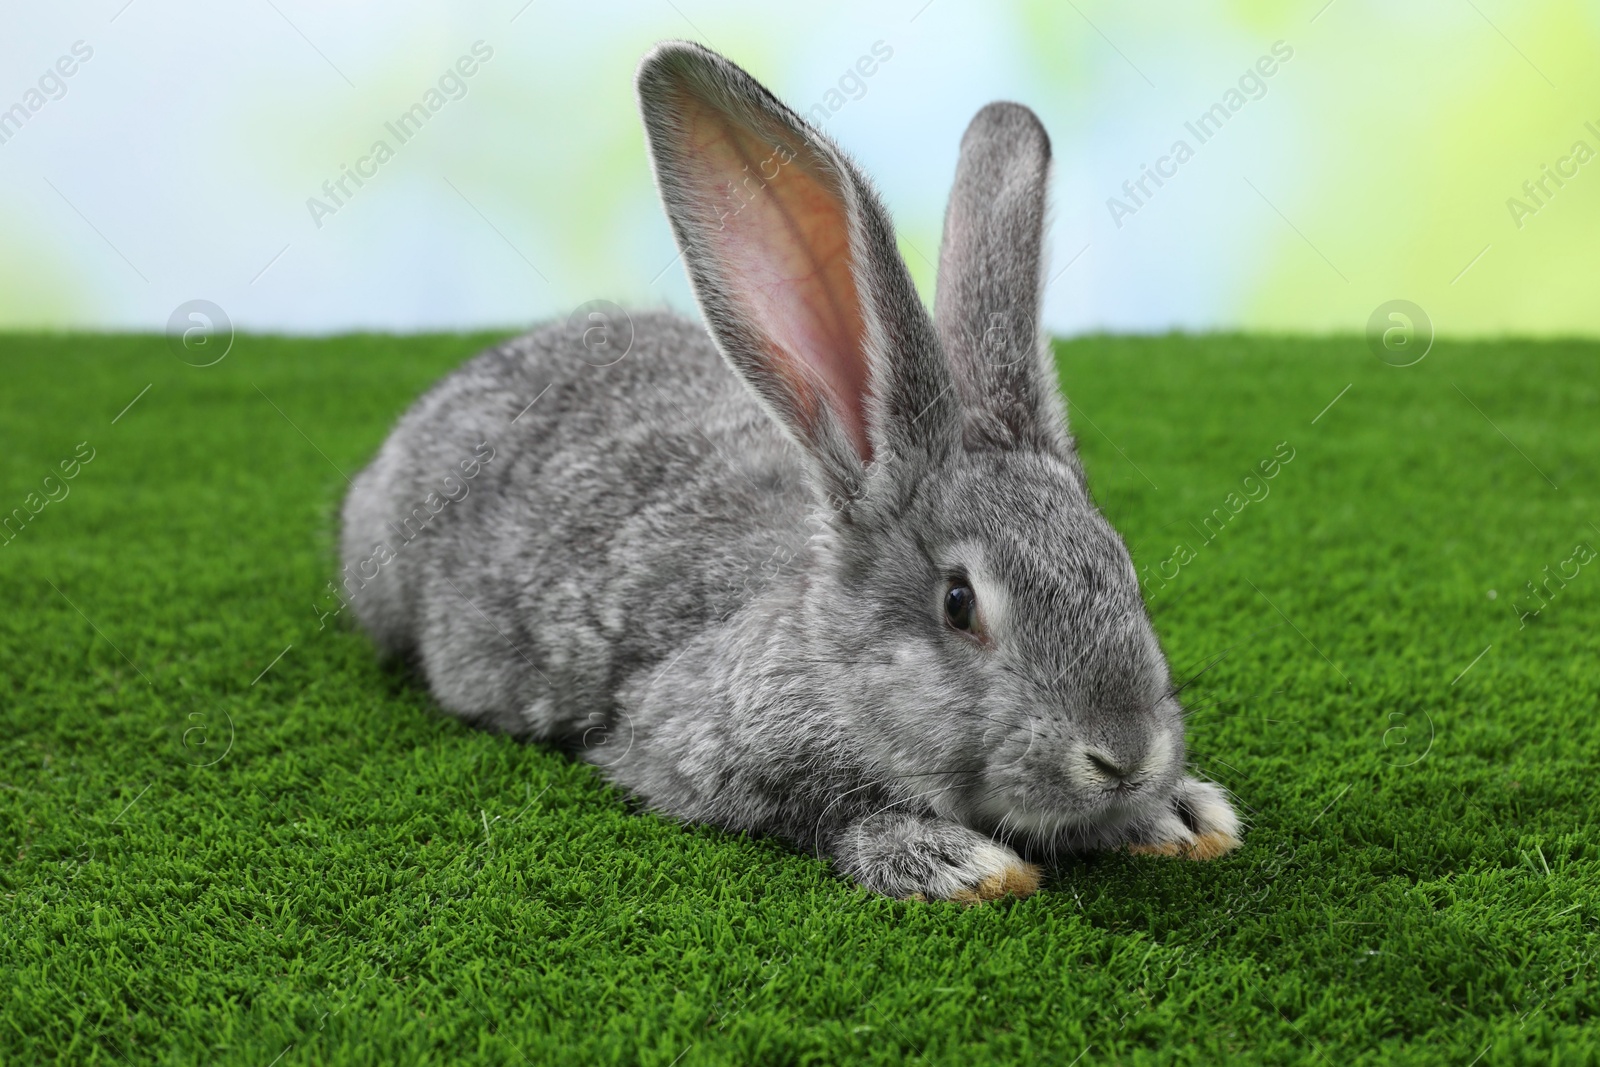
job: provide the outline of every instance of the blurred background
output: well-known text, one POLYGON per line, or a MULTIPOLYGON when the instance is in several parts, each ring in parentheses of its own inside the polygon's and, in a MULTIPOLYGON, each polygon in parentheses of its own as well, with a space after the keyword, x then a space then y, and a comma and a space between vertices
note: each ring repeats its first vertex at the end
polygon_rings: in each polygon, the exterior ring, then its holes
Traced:
POLYGON ((1360 332, 1378 306, 1400 299, 1422 306, 1440 335, 1600 333, 1600 2, 1515 3, 1511 0, 1238 0, 1224 4, 919 0, 820 2, 784 7, 704 0, 385 2, 99 0, 61 5, 8 3, 0 61, 0 329, 159 329, 188 301, 212 301, 240 328, 289 332, 517 327, 596 299, 693 308, 688 286, 651 184, 630 83, 638 58, 660 38, 695 38, 730 56, 827 131, 880 183, 917 283, 931 296, 943 209, 964 124, 985 101, 1008 97, 1035 108, 1052 134, 1056 160, 1045 324, 1057 333, 1231 329, 1360 332))

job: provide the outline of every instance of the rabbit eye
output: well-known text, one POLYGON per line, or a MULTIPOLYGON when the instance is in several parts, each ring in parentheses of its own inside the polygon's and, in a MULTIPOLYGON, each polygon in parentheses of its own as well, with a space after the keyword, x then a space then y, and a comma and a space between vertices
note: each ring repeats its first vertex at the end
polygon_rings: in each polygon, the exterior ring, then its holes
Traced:
POLYGON ((971 586, 959 580, 952 583, 945 596, 945 612, 948 621, 955 629, 966 632, 973 632, 976 621, 976 596, 971 586))

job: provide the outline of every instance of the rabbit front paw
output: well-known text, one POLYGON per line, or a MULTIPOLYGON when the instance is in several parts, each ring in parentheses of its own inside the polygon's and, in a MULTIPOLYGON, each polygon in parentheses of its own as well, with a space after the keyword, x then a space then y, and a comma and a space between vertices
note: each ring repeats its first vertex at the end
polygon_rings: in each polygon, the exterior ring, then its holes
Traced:
POLYGON ((905 815, 877 815, 854 824, 845 831, 834 854, 841 871, 869 889, 898 899, 949 900, 971 905, 1008 896, 1027 897, 1039 888, 1041 869, 1028 863, 1009 848, 958 824, 905 815))
POLYGON ((1144 828, 1138 838, 1127 845, 1128 851, 1135 854, 1177 857, 1195 860, 1216 859, 1240 846, 1241 822, 1219 786, 1185 776, 1180 782, 1167 806, 1150 826, 1144 828))

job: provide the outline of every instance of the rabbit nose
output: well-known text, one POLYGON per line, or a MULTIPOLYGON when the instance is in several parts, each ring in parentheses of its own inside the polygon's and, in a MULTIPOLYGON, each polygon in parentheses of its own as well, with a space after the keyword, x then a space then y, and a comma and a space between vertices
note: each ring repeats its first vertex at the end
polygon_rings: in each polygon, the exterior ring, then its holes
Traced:
POLYGON ((1119 784, 1127 781, 1140 771, 1141 761, 1125 759, 1118 761, 1102 750, 1086 749, 1085 755, 1093 771, 1101 778, 1113 780, 1119 784))

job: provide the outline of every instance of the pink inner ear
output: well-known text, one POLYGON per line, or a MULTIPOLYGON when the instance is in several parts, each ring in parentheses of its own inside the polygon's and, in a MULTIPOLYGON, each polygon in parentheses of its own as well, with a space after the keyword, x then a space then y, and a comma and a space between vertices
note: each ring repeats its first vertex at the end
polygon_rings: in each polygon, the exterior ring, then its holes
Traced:
POLYGON ((688 145, 685 159, 706 202, 707 236, 735 298, 766 338, 771 368, 800 402, 800 410, 812 410, 819 390, 866 463, 873 457, 864 408, 868 384, 864 318, 853 272, 846 205, 833 177, 827 174, 810 147, 789 132, 766 138, 695 97, 688 99, 684 111, 688 145))

